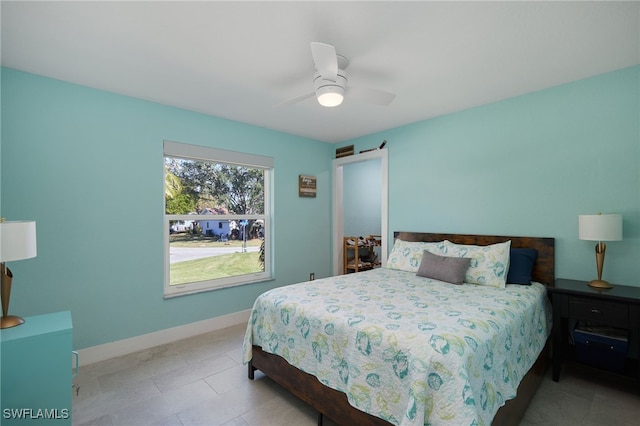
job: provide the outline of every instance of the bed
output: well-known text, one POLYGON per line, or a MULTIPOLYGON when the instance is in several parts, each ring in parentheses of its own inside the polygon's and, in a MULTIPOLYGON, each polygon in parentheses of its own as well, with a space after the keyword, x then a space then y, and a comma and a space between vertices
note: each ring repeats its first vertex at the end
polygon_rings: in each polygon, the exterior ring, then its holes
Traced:
MULTIPOLYGON (((259 370, 318 411, 320 425, 324 416, 344 425, 487 424, 518 424, 546 371, 550 328, 550 311, 545 286, 554 282, 554 239, 546 238, 395 232, 394 246, 386 268, 312 281, 270 290, 256 300, 247 329, 243 356, 248 365, 249 378, 253 379, 255 370, 259 370), (477 258, 467 252, 476 248, 483 252, 481 259, 496 260, 484 254, 486 248, 505 250, 534 249, 537 257, 530 270, 531 285, 485 285, 467 284, 457 285, 418 275, 398 263, 397 250, 401 242, 413 248, 427 246, 438 260, 477 258)), ((491 267, 506 278, 509 258, 506 264, 492 260, 491 267)), ((421 267, 413 256, 413 267, 421 267)))

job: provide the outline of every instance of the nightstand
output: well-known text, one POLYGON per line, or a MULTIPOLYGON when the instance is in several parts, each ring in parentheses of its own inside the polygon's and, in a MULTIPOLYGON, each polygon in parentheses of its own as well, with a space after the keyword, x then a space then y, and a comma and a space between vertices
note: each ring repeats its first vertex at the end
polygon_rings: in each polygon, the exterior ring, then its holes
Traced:
POLYGON ((611 365, 612 369, 620 372, 626 375, 640 380, 639 355, 640 329, 640 287, 632 287, 617 285, 610 289, 596 289, 588 286, 586 281, 563 279, 556 279, 554 287, 548 287, 553 306, 553 329, 552 333, 553 351, 553 380, 558 382, 563 361, 577 361, 579 357, 576 351, 576 345, 571 344, 571 338, 575 325, 581 323, 586 323, 596 327, 609 327, 613 329, 626 331, 627 336, 627 352, 618 365, 611 365))
POLYGON ((0 423, 7 426, 14 425, 21 426, 38 425, 72 426, 72 349, 73 331, 71 313, 66 311, 36 316, 25 317, 25 323, 15 327, 4 329, 0 332, 0 358, 1 372, 0 385, 2 396, 0 405, 2 410, 0 423))

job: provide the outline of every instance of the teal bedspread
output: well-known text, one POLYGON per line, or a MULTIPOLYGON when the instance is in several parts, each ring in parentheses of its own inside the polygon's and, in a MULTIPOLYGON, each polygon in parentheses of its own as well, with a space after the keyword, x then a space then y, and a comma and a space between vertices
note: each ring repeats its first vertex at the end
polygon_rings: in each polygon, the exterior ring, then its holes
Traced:
POLYGON ((265 292, 255 301, 244 340, 244 363, 250 362, 253 344, 267 352, 279 355, 298 368, 317 377, 324 385, 343 392, 354 407, 398 425, 489 425, 498 409, 508 400, 515 397, 517 387, 540 353, 550 333, 550 309, 545 287, 537 282, 530 286, 508 285, 503 289, 470 284, 454 285, 416 276, 410 272, 381 268, 370 271, 327 278, 278 288, 265 292))

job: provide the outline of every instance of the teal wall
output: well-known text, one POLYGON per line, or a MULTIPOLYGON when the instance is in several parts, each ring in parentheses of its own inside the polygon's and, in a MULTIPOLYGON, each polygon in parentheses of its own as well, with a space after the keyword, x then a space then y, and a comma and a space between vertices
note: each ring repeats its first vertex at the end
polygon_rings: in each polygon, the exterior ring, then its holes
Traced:
POLYGON ((584 280, 596 278, 594 243, 578 240, 578 214, 619 213, 623 215, 623 241, 608 243, 603 278, 620 284, 640 287, 640 68, 637 66, 445 116, 389 130, 340 144, 354 143, 356 151, 368 148, 384 138, 388 141, 389 159, 389 233, 397 230, 554 237, 556 241, 556 276, 584 280))
POLYGON ((70 309, 74 319, 75 347, 79 349, 251 308, 256 295, 270 288, 308 279, 309 271, 320 277, 330 275, 330 170, 335 147, 355 143, 357 152, 388 140, 389 160, 389 230, 544 236, 556 238, 556 276, 588 280, 596 276, 593 243, 577 239, 577 215, 601 211, 624 214, 624 241, 608 243, 604 277, 615 283, 640 286, 640 67, 635 67, 332 145, 2 68, 1 195, 2 217, 38 221, 38 258, 10 264, 15 276, 10 312, 26 316, 70 309), (271 156, 275 158, 275 281, 165 300, 162 296, 162 143, 163 139, 271 156), (318 177, 318 198, 308 199, 297 197, 297 177, 300 173, 318 177))
POLYGON ((2 215, 9 220, 36 220, 39 253, 36 258, 9 264, 15 275, 10 312, 24 316, 67 310, 73 314, 75 348, 84 348, 239 311, 250 308, 258 295, 267 289, 308 279, 310 271, 321 277, 331 274, 330 237, 330 168, 335 149, 329 144, 71 84, 9 69, 2 69, 2 142, 1 185, 2 215), (163 143, 164 139, 274 157, 275 162, 274 225, 275 281, 163 300, 163 143), (317 176, 317 199, 298 198, 298 174, 317 176))
POLYGON ((381 163, 381 159, 377 158, 371 160, 345 164, 343 168, 343 200, 342 204, 343 220, 343 235, 349 236, 381 235, 381 163))

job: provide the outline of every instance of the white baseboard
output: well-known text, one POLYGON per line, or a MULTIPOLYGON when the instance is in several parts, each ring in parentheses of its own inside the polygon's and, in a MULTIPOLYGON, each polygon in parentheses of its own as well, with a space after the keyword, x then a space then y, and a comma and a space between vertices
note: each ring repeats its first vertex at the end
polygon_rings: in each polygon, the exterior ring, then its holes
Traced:
POLYGON ((251 309, 242 311, 180 326, 170 328, 134 337, 78 350, 80 366, 86 365, 161 345, 173 342, 201 334, 223 329, 232 326, 242 324, 246 324, 249 318, 251 309))

